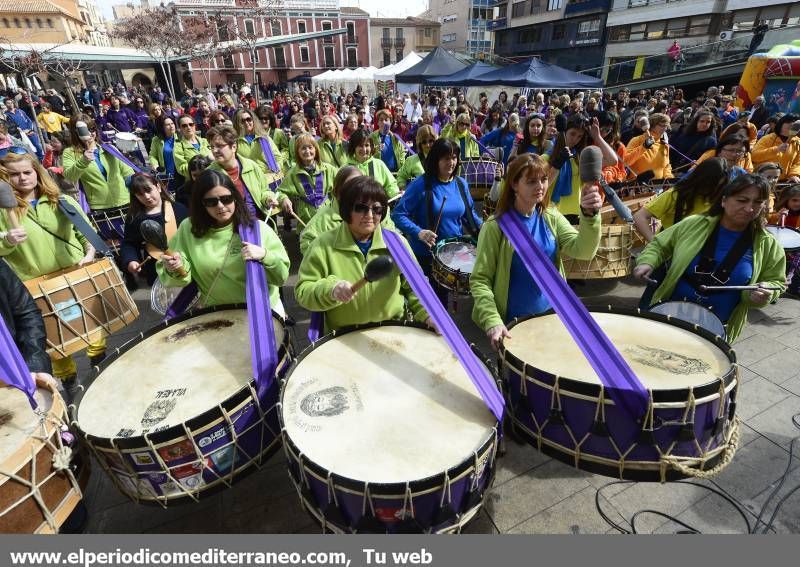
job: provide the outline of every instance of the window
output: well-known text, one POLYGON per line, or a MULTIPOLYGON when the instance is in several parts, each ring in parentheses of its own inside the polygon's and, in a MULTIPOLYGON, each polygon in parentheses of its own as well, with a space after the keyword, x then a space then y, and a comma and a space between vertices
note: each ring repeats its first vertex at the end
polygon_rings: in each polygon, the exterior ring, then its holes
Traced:
POLYGON ((48 28, 52 28, 54 27, 53 22, 53 20, 49 18, 47 18, 46 23, 47 21, 47 26, 48 28))
POLYGON ((299 50, 300 56, 300 62, 304 63, 308 63, 310 60, 309 54, 309 50, 308 46, 300 46, 299 50))
POLYGON ((8 18, 4 18, 2 19, 4 27, 11 27, 10 24, 10 20, 9 22, 8 18))
POLYGON ((627 25, 622 25, 620 26, 614 26, 609 29, 609 42, 626 41, 629 39, 630 27, 627 25))
POLYGON ((402 61, 403 57, 403 51, 402 49, 398 49, 397 51, 396 49, 396 62, 398 62, 402 61))
POLYGON ((575 38, 579 41, 588 41, 600 38, 600 20, 597 19, 580 22, 578 25, 577 37, 575 38))
POLYGON ((347 48, 347 66, 354 68, 358 67, 357 60, 357 52, 355 48, 347 48))
POLYGON ((457 34, 453 33, 449 34, 443 34, 442 37, 442 43, 446 43, 455 41, 457 36, 457 34))
POLYGON ((252 62, 256 64, 260 63, 260 55, 258 49, 253 50, 253 51, 251 55, 252 59, 252 62))
POLYGON ((631 24, 630 29, 629 40, 634 41, 643 40, 646 29, 646 24, 642 23, 638 24, 631 24))
POLYGON ((273 48, 276 66, 285 67, 286 63, 285 55, 283 46, 273 48))
POLYGON ((552 39, 553 41, 564 39, 566 27, 565 24, 554 24, 552 30, 552 39))
POLYGON ((383 53, 383 66, 386 66, 391 64, 390 55, 390 51, 388 50, 384 50, 383 53))
POLYGON ((348 22, 346 23, 347 33, 347 40, 350 44, 355 42, 355 24, 352 22, 348 22))
POLYGON ((432 29, 430 28, 425 28, 424 30, 424 34, 425 38, 430 38, 432 33, 432 29))
POLYGON ((232 68, 234 67, 233 56, 232 54, 225 54, 227 55, 223 55, 222 59, 223 63, 223 67, 228 68, 232 68))
POLYGON ((512 5, 512 18, 520 17, 525 15, 526 2, 517 2, 512 5))
POLYGON ((789 26, 793 26, 800 25, 800 4, 796 3, 790 8, 786 25, 789 26))
POLYGON ((271 35, 274 36, 278 36, 282 35, 281 22, 276 20, 275 20, 271 22, 271 35))
POLYGON ((548 5, 547 10, 550 11, 558 10, 562 8, 564 3, 564 0, 548 0, 548 5))
POLYGON ((32 24, 30 19, 29 18, 25 18, 25 23, 27 28, 32 28, 32 24))
POLYGON ((15 27, 20 28, 21 26, 19 18, 14 18, 14 21, 15 27))
POLYGON ((297 24, 297 32, 298 34, 302 34, 306 33, 306 25, 305 21, 298 21, 297 24))
POLYGON ((390 28, 383 28, 382 31, 382 38, 386 39, 390 39, 391 37, 390 32, 390 28))
POLYGON ((543 1, 544 0, 531 0, 530 5, 530 12, 529 12, 531 15, 539 13, 542 11, 543 1))
POLYGON ((442 23, 444 23, 453 22, 457 20, 457 14, 451 14, 442 18, 442 23))
POLYGON ((217 20, 216 23, 218 37, 220 42, 229 41, 228 23, 223 20, 217 20))
POLYGON ((688 22, 688 18, 679 18, 667 21, 667 27, 665 37, 672 38, 686 36, 686 29, 688 22))
POLYGON ((41 18, 37 18, 36 20, 36 24, 38 28, 40 28, 44 27, 43 24, 43 22, 41 18))
POLYGON ((255 28, 253 20, 249 19, 245 20, 244 19, 244 23, 245 33, 250 36, 254 36, 255 34, 255 28))
POLYGON ((688 31, 688 35, 705 35, 709 33, 710 29, 711 19, 711 15, 706 15, 702 16, 695 16, 691 18, 688 31))
POLYGON ((766 6, 762 8, 758 18, 767 24, 771 28, 780 27, 783 23, 784 18, 786 14, 786 6, 780 5, 782 6, 766 6))
POLYGON ((395 37, 398 39, 402 39, 403 37, 403 28, 396 28, 396 33, 395 37))
POLYGON ((662 20, 658 21, 650 22, 647 25, 646 35, 646 39, 650 40, 653 39, 663 39, 665 32, 665 22, 662 20))
POLYGON ((334 46, 330 45, 326 45, 324 48, 324 59, 325 67, 332 68, 336 66, 335 59, 334 46))

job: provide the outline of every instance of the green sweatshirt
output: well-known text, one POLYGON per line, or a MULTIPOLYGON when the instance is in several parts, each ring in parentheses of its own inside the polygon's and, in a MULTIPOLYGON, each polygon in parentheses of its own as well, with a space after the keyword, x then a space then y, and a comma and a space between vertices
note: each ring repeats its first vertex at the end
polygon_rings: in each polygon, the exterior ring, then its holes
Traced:
MULTIPOLYGON (((483 226, 479 234, 477 249, 477 257, 470 280, 470 286, 474 302, 472 319, 484 332, 497 325, 503 324, 506 317, 512 258, 515 251, 495 220, 492 216, 483 226)), ((560 255, 564 255, 581 260, 591 259, 596 253, 601 235, 601 216, 587 217, 581 215, 577 231, 556 208, 551 206, 544 210, 544 219, 555 238, 558 253, 557 266, 563 276, 563 266, 560 255)))
MULTIPOLYGON (((200 290, 202 305, 207 306, 246 302, 245 285, 245 262, 241 256, 241 241, 238 232, 234 232, 232 224, 222 228, 212 229, 202 238, 195 237, 191 231, 191 219, 186 219, 179 227, 177 232, 169 243, 172 251, 179 252, 187 275, 182 278, 166 271, 163 262, 158 262, 156 267, 160 279, 165 286, 176 287, 183 287, 194 281, 200 290)), ((278 288, 285 283, 289 273, 290 260, 279 238, 272 229, 262 221, 258 221, 261 235, 261 246, 268 252, 262 261, 266 273, 269 286, 269 298, 272 305, 276 305, 279 300, 278 288)))
POLYGON ((335 167, 325 163, 320 163, 316 168, 312 178, 305 169, 298 166, 292 167, 289 171, 278 189, 281 194, 289 197, 292 201, 295 212, 303 222, 308 223, 317 212, 317 208, 305 201, 306 191, 301 182, 301 178, 305 179, 307 183, 312 189, 316 189, 316 174, 323 173, 323 191, 327 198, 332 190, 335 177, 338 171, 335 167))
POLYGON ((99 150, 100 160, 107 174, 107 178, 103 176, 95 161, 85 159, 82 150, 77 150, 71 146, 64 150, 62 157, 64 178, 75 183, 80 182, 91 209, 98 210, 120 207, 130 203, 130 195, 124 180, 135 173, 131 168, 107 153, 101 147, 99 150))
POLYGON ((373 174, 373 178, 385 188, 388 200, 399 194, 399 189, 395 178, 383 161, 373 157, 371 157, 362 163, 357 162, 355 158, 351 158, 349 164, 354 165, 361 171, 363 175, 370 176, 370 164, 372 164, 373 174))
POLYGON ((331 292, 340 279, 354 283, 363 277, 366 264, 376 257, 390 254, 383 240, 381 227, 377 228, 373 236, 372 246, 365 257, 355 242, 348 226, 342 222, 339 227, 321 234, 300 265, 295 293, 296 300, 304 308, 325 313, 325 331, 329 332, 350 325, 401 319, 405 318, 406 302, 416 321, 424 322, 429 316, 396 267, 389 276, 368 284, 358 292, 350 302, 343 303, 331 298, 331 292))
MULTIPOLYGON (((647 264, 656 268, 670 260, 667 275, 652 297, 651 306, 670 299, 675 287, 691 262, 700 252, 707 239, 720 220, 719 216, 693 215, 657 234, 638 257, 636 265, 647 264)), ((777 240, 764 230, 758 230, 753 241, 753 274, 749 285, 763 282, 771 286, 785 286, 785 253, 777 240)), ((739 303, 731 315, 726 327, 729 342, 733 342, 741 332, 746 322, 748 309, 754 306, 750 300, 750 291, 742 291, 739 303)), ((773 290, 771 300, 777 299, 781 292, 773 290)))
POLYGON ((280 179, 282 175, 289 167, 287 163, 286 157, 279 149, 275 142, 269 137, 264 138, 268 143, 275 159, 276 164, 280 170, 277 174, 268 167, 261 145, 259 136, 256 136, 251 144, 243 137, 239 137, 237 141, 237 155, 248 159, 256 163, 257 165, 267 177, 270 184, 280 179))
MULTIPOLYGON (((53 207, 48 200, 40 200, 36 206, 28 209, 20 221, 28 236, 27 240, 12 247, 5 239, 0 239, 0 254, 8 263, 20 279, 24 281, 74 266, 84 257, 89 244, 85 238, 72 223, 57 207, 53 207)), ((72 206, 88 221, 77 202, 69 196, 61 196, 72 206)), ((0 215, 0 233, 10 230, 6 215, 0 215)))
POLYGON ((399 187, 403 189, 414 179, 424 173, 424 168, 419 154, 415 154, 407 159, 397 173, 397 182, 399 187))
POLYGON ((333 166, 338 170, 342 166, 347 164, 349 160, 347 154, 346 142, 341 140, 335 143, 328 140, 319 139, 318 143, 320 150, 320 158, 322 162, 327 163, 333 166))
MULTIPOLYGON (((246 186, 257 206, 265 215, 269 216, 270 212, 270 207, 265 203, 273 199, 280 200, 276 194, 268 189, 268 182, 266 177, 258 166, 253 161, 243 157, 238 158, 241 165, 240 177, 246 186)), ((227 175, 225 169, 215 161, 210 164, 209 169, 213 169, 227 175)))
POLYGON ((198 150, 190 143, 182 139, 177 140, 174 146, 173 156, 177 173, 187 179, 190 179, 189 170, 189 161, 196 155, 201 154, 213 159, 212 153, 208 141, 198 135, 197 137, 200 146, 198 150))
MULTIPOLYGON (((339 226, 342 222, 342 218, 339 212, 339 203, 333 197, 320 207, 315 215, 311 219, 301 233, 299 243, 301 254, 305 255, 318 236, 339 226)), ((391 219, 391 217, 388 213, 383 216, 381 223, 382 227, 394 230, 395 226, 391 219)))
POLYGON ((288 161, 288 155, 289 143, 288 138, 285 133, 281 128, 271 128, 268 133, 270 137, 277 147, 280 153, 282 154, 284 162, 288 161))

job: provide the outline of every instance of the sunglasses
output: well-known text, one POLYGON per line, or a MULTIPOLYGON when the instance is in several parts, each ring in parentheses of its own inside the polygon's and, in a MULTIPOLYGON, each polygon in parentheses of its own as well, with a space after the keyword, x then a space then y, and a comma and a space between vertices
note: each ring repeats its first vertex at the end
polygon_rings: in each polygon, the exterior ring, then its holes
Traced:
POLYGON ((253 122, 253 118, 251 117, 243 117, 242 120, 244 122, 253 122))
POLYGON ((179 125, 182 128, 194 128, 195 124, 193 123, 183 123, 179 125))
POLYGON ((457 125, 460 126, 469 127, 470 125, 469 123, 465 122, 458 122, 457 125))
POLYGON ((214 123, 219 124, 221 124, 227 122, 227 119, 225 118, 219 118, 215 120, 214 123))
POLYGON ((353 205, 353 211, 357 213, 365 215, 371 211, 374 216, 382 216, 384 209, 383 205, 376 204, 371 207, 365 204, 361 203, 357 203, 353 205))
POLYGON ((216 207, 220 202, 224 205, 231 205, 234 201, 234 196, 231 194, 218 197, 213 197, 203 198, 202 202, 205 208, 211 208, 216 207))
POLYGON ((25 155, 29 153, 26 149, 18 146, 10 146, 12 147, 4 148, 0 149, 0 158, 4 157, 10 153, 20 155, 25 155))

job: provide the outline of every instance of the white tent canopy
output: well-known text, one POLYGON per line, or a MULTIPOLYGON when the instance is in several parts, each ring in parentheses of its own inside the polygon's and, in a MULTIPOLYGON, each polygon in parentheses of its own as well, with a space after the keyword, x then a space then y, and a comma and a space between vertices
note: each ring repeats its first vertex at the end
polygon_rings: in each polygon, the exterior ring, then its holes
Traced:
POLYGON ((410 68, 418 63, 422 60, 422 57, 412 51, 399 62, 392 65, 385 66, 377 71, 374 76, 374 81, 395 81, 395 75, 410 68))
POLYGON ((329 70, 316 76, 312 77, 312 86, 337 91, 341 88, 344 88, 346 92, 353 92, 359 84, 368 96, 375 96, 375 90, 373 80, 373 76, 378 68, 372 67, 361 67, 354 69, 345 69, 329 70))

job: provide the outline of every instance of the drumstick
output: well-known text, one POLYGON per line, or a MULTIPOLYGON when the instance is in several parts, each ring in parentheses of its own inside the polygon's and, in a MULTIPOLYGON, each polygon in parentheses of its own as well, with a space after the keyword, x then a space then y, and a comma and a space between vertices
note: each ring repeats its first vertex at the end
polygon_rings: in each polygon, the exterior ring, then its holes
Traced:
POLYGON ((443 198, 441 206, 438 215, 437 219, 432 232, 437 233, 439 224, 440 224, 443 215, 443 211, 447 198, 446 194, 443 198))
MULTIPOLYGON (((172 255, 175 253, 169 249, 164 228, 159 222, 150 219, 146 219, 140 225, 140 232, 144 241, 168 255, 172 255)), ((182 266, 177 271, 178 277, 184 277, 188 274, 182 266)))
POLYGON ((15 210, 18 205, 17 200, 12 188, 7 182, 0 180, 0 208, 5 209, 7 214, 10 226, 15 229, 20 228, 18 218, 15 210))
POLYGON ((306 224, 306 223, 302 221, 294 211, 290 211, 290 215, 295 219, 304 227, 308 226, 306 224))
POLYGON ((699 288, 702 291, 748 291, 759 290, 778 291, 784 288, 777 286, 763 286, 753 285, 731 286, 712 286, 700 285, 699 288))
POLYGON ((398 193, 398 194, 387 201, 387 204, 390 204, 398 200, 402 197, 403 193, 403 192, 398 193))
POLYGON ((373 282, 386 276, 390 273, 394 265, 393 259, 389 256, 380 256, 373 259, 366 265, 364 277, 357 281, 351 288, 352 294, 356 293, 369 282, 373 282))
POLYGON ((780 217, 780 228, 785 228, 785 220, 788 213, 784 212, 779 215, 780 217))

